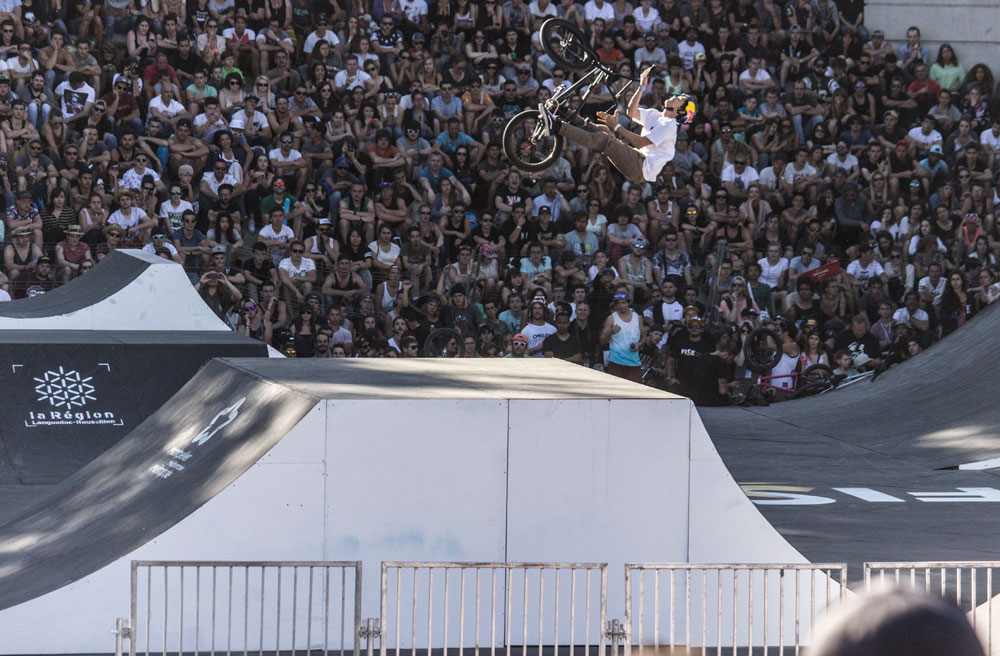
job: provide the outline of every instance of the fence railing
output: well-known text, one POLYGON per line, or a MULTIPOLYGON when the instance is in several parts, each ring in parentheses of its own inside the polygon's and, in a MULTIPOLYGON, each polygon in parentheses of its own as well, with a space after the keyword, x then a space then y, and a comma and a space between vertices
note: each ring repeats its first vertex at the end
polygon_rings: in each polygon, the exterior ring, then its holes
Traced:
POLYGON ((992 653, 992 604, 995 593, 993 589, 994 571, 1000 567, 1000 561, 928 561, 924 562, 864 562, 864 575, 865 589, 869 591, 887 586, 897 586, 910 587, 939 594, 954 601, 967 615, 983 641, 987 654, 992 653))
POLYGON ((745 648, 748 655, 756 648, 775 648, 782 654, 787 646, 796 652, 807 642, 818 612, 846 595, 847 567, 842 564, 627 564, 625 570, 625 638, 626 656, 643 656, 647 648, 683 646, 700 649, 704 655, 713 647, 719 655, 725 648, 735 654, 745 648))
MULTIPOLYGON (((643 656, 670 647, 717 654, 796 654, 810 642, 815 621, 824 610, 847 596, 847 567, 842 564, 626 564, 624 623, 609 619, 607 564, 547 563, 384 562, 381 566, 379 616, 362 620, 362 570, 360 562, 273 562, 133 561, 130 620, 119 620, 118 641, 129 640, 129 655, 162 653, 325 654, 360 656, 363 647, 369 656, 422 656, 439 650, 452 656, 541 656, 548 653, 575 656, 606 656, 608 642, 616 656, 618 641, 624 641, 624 656, 643 656)), ((865 590, 884 585, 910 586, 952 598, 967 614, 991 654, 993 575, 1000 561, 964 561, 960 562, 872 562, 863 564, 865 590)))
POLYGON ((607 564, 386 562, 382 564, 381 582, 380 655, 385 656, 390 647, 396 655, 439 648, 457 650, 458 656, 488 652, 493 656, 499 651, 507 656, 524 656, 530 651, 540 655, 544 647, 567 648, 570 655, 590 656, 594 646, 598 656, 604 656, 605 646, 604 626, 607 618, 607 564))
POLYGON ((226 653, 298 652, 360 656, 362 566, 360 562, 293 562, 133 561, 131 573, 131 608, 128 632, 130 656, 137 654, 226 653))

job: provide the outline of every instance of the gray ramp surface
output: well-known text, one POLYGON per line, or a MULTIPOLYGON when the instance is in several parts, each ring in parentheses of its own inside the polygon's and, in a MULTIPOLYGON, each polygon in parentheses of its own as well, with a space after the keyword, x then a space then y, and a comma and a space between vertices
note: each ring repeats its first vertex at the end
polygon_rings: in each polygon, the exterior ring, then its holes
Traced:
POLYGON ((1000 458, 1000 373, 994 340, 1000 326, 1000 308, 989 306, 963 328, 910 361, 886 371, 873 382, 865 381, 815 397, 754 408, 703 408, 698 410, 718 451, 737 481, 744 485, 764 515, 790 543, 813 562, 849 562, 852 578, 860 575, 861 561, 996 559, 1000 533, 1000 469, 957 470, 958 465, 1000 458))
POLYGON ((4 402, 0 404, 0 522, 32 499, 47 493, 50 485, 65 479, 102 454, 161 407, 210 359, 223 356, 266 357, 265 345, 228 331, 177 332, 49 331, 0 331, 0 381, 4 402))
POLYGON ((82 310, 116 294, 143 274, 150 264, 137 257, 112 251, 91 270, 81 277, 41 295, 0 304, 0 318, 35 318, 54 317, 82 310))
POLYGON ((163 406, 115 446, 0 526, 0 610, 59 588, 98 569, 133 550, 165 531, 223 490, 271 448, 316 404, 316 399, 288 387, 244 373, 222 361, 210 361, 163 406))

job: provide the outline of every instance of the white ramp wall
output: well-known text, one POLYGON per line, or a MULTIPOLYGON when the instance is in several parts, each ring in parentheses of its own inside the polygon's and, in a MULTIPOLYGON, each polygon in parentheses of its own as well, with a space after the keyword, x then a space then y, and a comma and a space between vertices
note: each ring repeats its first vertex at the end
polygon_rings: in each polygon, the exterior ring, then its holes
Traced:
MULTIPOLYGON (((939 45, 946 42, 951 44, 960 62, 967 72, 977 63, 985 63, 991 70, 996 80, 1000 71, 1000 42, 997 30, 997 16, 1000 9, 1000 0, 938 0, 932 3, 915 3, 908 0, 868 0, 865 4, 865 24, 871 29, 882 29, 888 41, 895 47, 905 43, 906 31, 912 25, 921 29, 923 43, 929 47, 930 53, 929 65, 935 63, 939 45)), ((989 89, 988 95, 994 94, 995 89, 989 89)))
POLYGON ((131 554, 72 585, 0 613, 0 653, 88 653, 112 650, 114 618, 129 616, 129 560, 361 560, 363 564, 363 617, 379 617, 378 579, 380 563, 387 560, 608 562, 609 566, 609 618, 622 618, 624 562, 802 561, 801 557, 767 524, 724 469, 688 399, 651 400, 332 400, 320 402, 278 445, 231 486, 167 532, 131 554))

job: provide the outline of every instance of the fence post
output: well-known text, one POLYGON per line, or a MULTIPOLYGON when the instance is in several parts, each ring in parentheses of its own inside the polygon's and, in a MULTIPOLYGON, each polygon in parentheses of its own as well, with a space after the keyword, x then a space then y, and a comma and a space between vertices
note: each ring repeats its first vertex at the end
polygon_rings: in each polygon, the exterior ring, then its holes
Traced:
POLYGON ((619 642, 625 638, 626 632, 624 627, 620 620, 613 619, 608 621, 607 621, 605 633, 606 637, 611 641, 611 656, 618 656, 618 648, 619 642))
POLYGON ((131 650, 131 633, 129 620, 124 618, 116 618, 116 627, 114 632, 115 636, 115 656, 123 656, 124 653, 123 646, 124 639, 128 639, 130 643, 130 652, 131 650))

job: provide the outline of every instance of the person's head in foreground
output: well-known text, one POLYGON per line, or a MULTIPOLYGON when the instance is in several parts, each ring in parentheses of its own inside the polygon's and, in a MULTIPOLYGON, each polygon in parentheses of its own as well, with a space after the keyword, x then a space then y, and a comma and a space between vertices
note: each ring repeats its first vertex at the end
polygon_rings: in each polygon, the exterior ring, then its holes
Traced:
POLYGON ((984 650, 973 628, 963 613, 955 604, 938 595, 902 589, 893 590, 863 595, 833 610, 819 625, 811 647, 808 651, 809 656, 984 656, 984 650))

